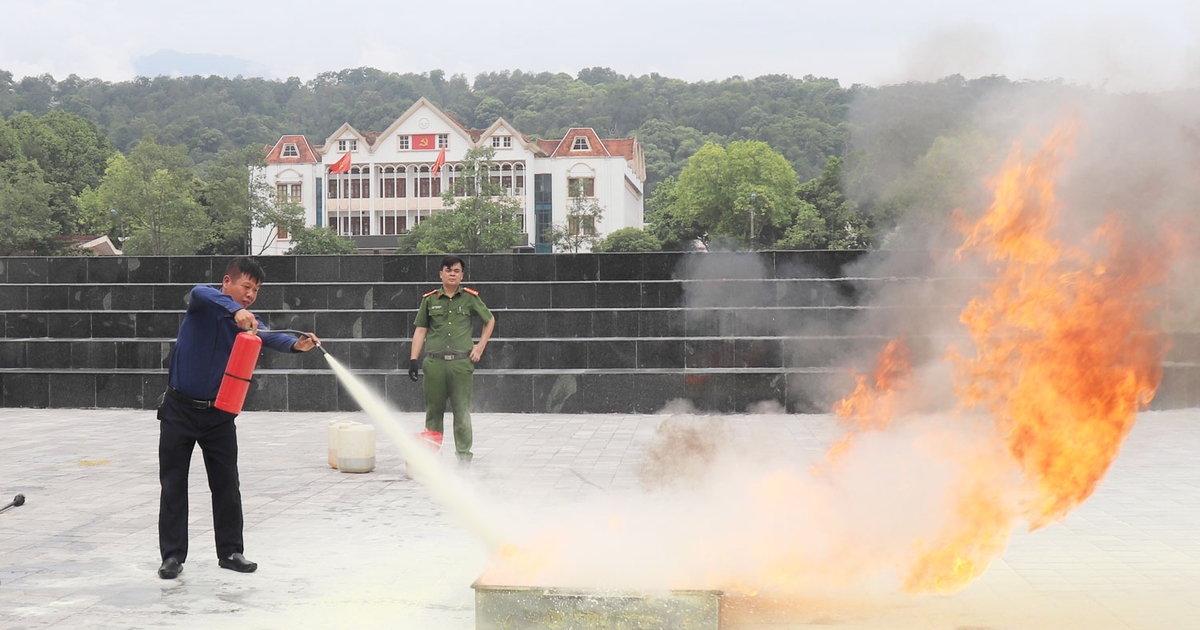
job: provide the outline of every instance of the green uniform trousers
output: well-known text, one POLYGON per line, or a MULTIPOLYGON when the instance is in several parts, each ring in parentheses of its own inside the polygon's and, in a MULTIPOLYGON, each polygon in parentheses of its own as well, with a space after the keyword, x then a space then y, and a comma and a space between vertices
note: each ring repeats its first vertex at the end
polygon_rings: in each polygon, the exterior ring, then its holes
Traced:
POLYGON ((467 358, 448 361, 428 356, 423 361, 425 403, 426 407, 426 429, 443 433, 446 403, 449 398, 453 416, 453 427, 456 452, 459 459, 470 461, 473 456, 471 449, 473 440, 470 411, 473 385, 474 364, 467 358))

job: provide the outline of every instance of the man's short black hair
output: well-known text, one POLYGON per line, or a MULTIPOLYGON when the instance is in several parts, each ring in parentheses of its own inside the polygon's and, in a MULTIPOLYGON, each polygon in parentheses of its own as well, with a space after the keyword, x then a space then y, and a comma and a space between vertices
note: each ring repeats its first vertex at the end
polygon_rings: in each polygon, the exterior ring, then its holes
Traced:
POLYGON ((452 267, 456 264, 461 265, 463 270, 465 271, 465 263, 461 258, 453 255, 448 255, 442 259, 440 269, 448 269, 452 267))
POLYGON ((246 275, 252 280, 261 285, 265 280, 265 273, 258 261, 251 257, 247 257, 243 256, 232 259, 225 270, 225 274, 236 280, 240 275, 246 275))

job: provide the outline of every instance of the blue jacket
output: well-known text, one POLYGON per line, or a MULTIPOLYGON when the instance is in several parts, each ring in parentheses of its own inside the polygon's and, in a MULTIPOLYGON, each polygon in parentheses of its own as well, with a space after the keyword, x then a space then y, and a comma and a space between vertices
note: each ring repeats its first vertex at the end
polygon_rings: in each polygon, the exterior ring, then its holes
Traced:
MULTIPOLYGON (((200 400, 212 400, 216 398, 236 335, 241 332, 232 315, 243 307, 214 287, 198 284, 192 290, 187 310, 180 327, 174 351, 171 357, 168 382, 171 387, 188 397, 200 400)), ((281 352, 292 352, 296 337, 284 334, 269 334, 262 320, 255 315, 259 323, 259 332, 264 347, 281 352)))

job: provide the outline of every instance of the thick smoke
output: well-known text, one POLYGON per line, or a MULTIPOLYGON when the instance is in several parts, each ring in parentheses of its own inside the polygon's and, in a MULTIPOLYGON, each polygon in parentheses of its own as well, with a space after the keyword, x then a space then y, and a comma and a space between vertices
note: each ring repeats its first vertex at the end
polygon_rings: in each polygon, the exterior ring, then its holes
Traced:
POLYGON ((865 300, 880 309, 870 310, 847 331, 879 331, 871 315, 885 316, 891 334, 904 337, 913 347, 917 363, 937 362, 946 342, 962 338, 956 314, 979 292, 979 282, 989 274, 989 261, 954 255, 963 240, 960 223, 980 217, 991 200, 990 184, 1006 158, 1019 148, 1029 156, 1055 128, 1072 129, 1073 142, 1065 149, 1057 182, 1058 216, 1052 235, 1068 245, 1094 250, 1099 246, 1091 236, 1102 225, 1112 220, 1143 248, 1173 260, 1173 276, 1165 289, 1168 307, 1164 312, 1168 326, 1197 321, 1191 287, 1195 287, 1195 243, 1200 242, 1200 220, 1195 212, 1200 191, 1200 99, 1194 93, 1106 94, 1095 90, 1058 84, 1007 84, 991 90, 959 125, 945 129, 924 155, 918 150, 878 150, 877 139, 894 123, 882 122, 888 114, 869 103, 853 109, 851 119, 868 133, 859 138, 859 150, 875 152, 881 177, 853 191, 861 203, 906 197, 909 217, 885 236, 885 250, 865 256, 847 275, 907 277, 921 280, 885 283, 865 300), (922 181, 922 168, 933 168, 939 157, 958 158, 961 168, 944 173, 955 179, 950 186, 905 190, 904 182, 922 181), (936 155, 948 137, 960 140, 959 150, 936 155), (949 199, 942 192, 948 187, 958 193, 949 199), (905 310, 920 316, 903 317, 905 310))
MULTIPOLYGON (((913 235, 907 246, 868 253, 842 270, 848 280, 828 281, 815 269, 773 270, 760 256, 723 254, 696 257, 681 274, 689 280, 684 302, 700 312, 688 324, 703 325, 706 317, 716 338, 768 335, 830 343, 814 355, 830 373, 869 372, 875 355, 888 339, 903 338, 914 364, 907 389, 886 399, 887 416, 841 426, 830 420, 820 449, 788 453, 788 439, 757 434, 737 417, 664 417, 645 453, 640 492, 607 494, 598 500, 543 513, 514 558, 499 562, 487 579, 496 583, 623 588, 716 588, 741 594, 849 595, 962 588, 998 557, 1023 514, 1034 527, 1059 517, 1092 491, 1047 487, 1052 478, 1016 458, 995 409, 966 405, 948 352, 971 355, 973 339, 960 319, 970 300, 985 297, 1000 262, 955 249, 965 240, 960 230, 983 216, 990 202, 986 193, 1009 156, 1053 152, 1053 189, 1022 193, 1056 200, 1046 239, 1105 263, 1104 270, 1086 264, 1083 269, 1117 279, 1136 270, 1147 251, 1175 262, 1174 289, 1193 285, 1189 255, 1197 230, 1192 208, 1200 179, 1200 143, 1185 100, 1162 96, 1106 96, 1079 90, 1039 86, 1029 90, 1006 89, 980 102, 970 126, 975 137, 975 170, 993 175, 962 179, 961 205, 918 212, 913 225, 900 225, 898 234, 913 235), (775 277, 794 274, 813 278, 810 302, 845 309, 840 318, 788 319, 754 304, 775 277), (1134 243, 1106 256, 1113 225, 1134 243), (1048 512, 1028 512, 1031 502, 1059 501, 1048 512), (1068 140, 1043 150, 1044 138, 1057 132, 1068 140)), ((854 383, 841 382, 813 394, 832 401, 849 394, 854 383)), ((1147 295, 1097 294, 1110 301, 1155 299, 1147 295)), ((1102 455, 1088 474, 1104 474, 1108 461, 1102 455)), ((1033 449, 1055 443, 1033 435, 1033 449)), ((1187 311, 1176 299, 1165 314, 1187 311)), ((1086 423, 1090 418, 1072 417, 1063 422, 1086 423)), ((896 191, 885 186, 872 192, 878 195, 896 191)))

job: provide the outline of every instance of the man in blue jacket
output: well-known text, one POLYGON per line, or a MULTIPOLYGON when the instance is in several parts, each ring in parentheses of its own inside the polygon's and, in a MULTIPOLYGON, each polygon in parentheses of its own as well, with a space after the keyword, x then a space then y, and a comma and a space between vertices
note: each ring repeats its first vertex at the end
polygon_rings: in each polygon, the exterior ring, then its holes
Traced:
POLYGON ((281 352, 305 352, 320 342, 313 336, 297 338, 286 334, 269 333, 259 317, 249 310, 266 275, 255 259, 241 256, 229 262, 220 290, 203 284, 193 287, 170 362, 167 392, 157 414, 160 424, 159 460, 161 489, 159 523, 159 534, 162 563, 157 574, 164 579, 175 579, 180 573, 188 552, 188 474, 194 446, 200 444, 212 496, 215 542, 220 567, 246 573, 256 571, 257 565, 244 559, 242 506, 238 474, 235 415, 213 407, 236 335, 243 330, 260 335, 265 347, 281 352))

